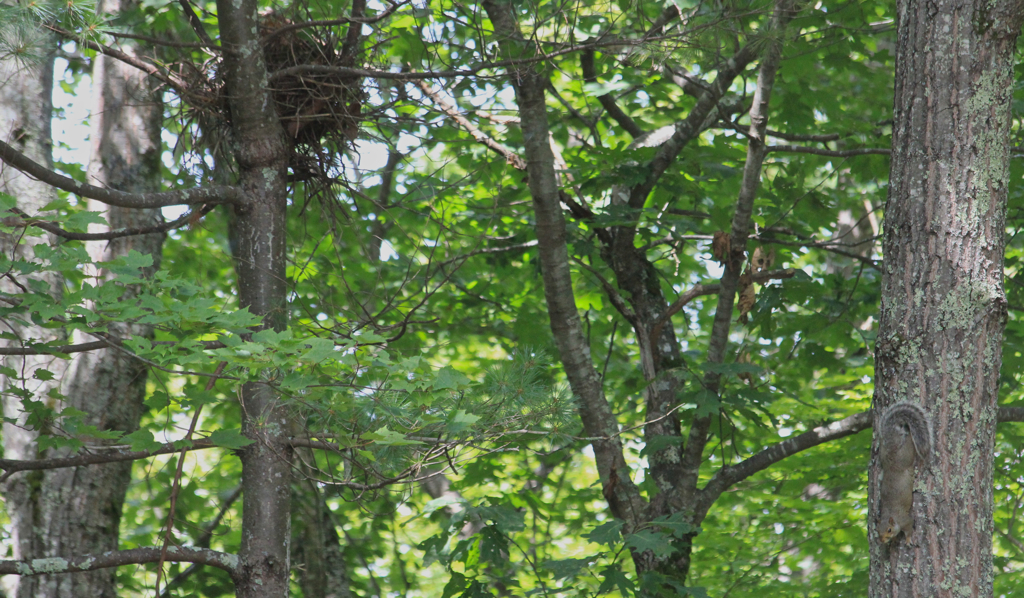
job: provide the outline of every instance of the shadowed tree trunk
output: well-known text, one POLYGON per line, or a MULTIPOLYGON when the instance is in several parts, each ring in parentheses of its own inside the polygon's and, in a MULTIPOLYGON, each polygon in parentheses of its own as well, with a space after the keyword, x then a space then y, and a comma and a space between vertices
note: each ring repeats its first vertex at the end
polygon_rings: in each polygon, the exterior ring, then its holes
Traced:
MULTIPOLYGON (((24 514, 11 516, 33 518, 30 558, 102 553, 117 549, 120 520, 125 493, 130 482, 131 462, 51 470, 15 476, 11 484, 18 485, 17 478, 31 479, 33 490, 29 502, 14 507, 24 514)), ((148 77, 118 61, 99 54, 94 60, 93 79, 92 130, 93 147, 90 178, 94 184, 120 190, 138 192, 156 190, 160 172, 160 133, 162 110, 148 77)), ((61 406, 70 406, 86 413, 86 423, 101 430, 134 431, 139 426, 146 383, 145 365, 114 349, 101 349, 76 355, 61 382, 61 391, 67 399, 61 406)), ((88 572, 20 578, 17 595, 28 597, 117 596, 115 568, 88 572)), ((154 269, 159 266, 163 234, 153 234, 88 243, 92 260, 107 261, 134 251, 153 256, 154 269)), ((111 229, 154 225, 162 221, 159 211, 117 208, 90 201, 87 208, 102 214, 111 229)), ((115 323, 109 331, 121 338, 152 335, 150 327, 115 323)), ((118 12, 122 7, 114 0, 97 7, 105 12, 118 12)), ((46 457, 66 456, 67 450, 46 450, 46 457)), ((71 342, 89 342, 97 339, 83 336, 71 342)), ((106 272, 93 272, 89 273, 105 278, 106 272)), ((122 48, 132 53, 130 43, 122 48)))
POLYGON ((299 480, 294 485, 292 550, 293 566, 297 572, 297 580, 305 598, 352 598, 342 545, 332 513, 316 483, 311 480, 299 480))
MULTIPOLYGON (((52 166, 50 125, 52 106, 53 54, 49 53, 39 60, 24 62, 8 58, 0 64, 0 120, 4 128, 0 133, 3 139, 40 164, 52 166)), ((55 499, 39 492, 44 472, 30 472, 8 478, 3 488, 6 509, 11 521, 11 537, 16 560, 46 555, 45 539, 35 531, 45 523, 47 508, 42 505, 55 499)), ((66 368, 66 361, 46 356, 7 356, 2 364, 16 373, 11 376, 0 374, 4 416, 23 424, 28 416, 22 408, 22 400, 39 401, 56 408, 48 393, 58 387, 66 368), (33 376, 37 370, 48 370, 54 375, 52 380, 33 376)), ((55 190, 11 168, 3 168, 2 173, 2 191, 16 198, 18 208, 29 213, 34 213, 57 197, 55 190)), ((35 430, 4 422, 3 427, 4 457, 10 459, 33 459, 39 456, 35 430)), ((47 341, 61 338, 61 331, 27 324, 24 320, 6 320, 4 332, 14 335, 18 340, 2 340, 3 346, 18 347, 32 341, 47 341)), ((10 261, 33 255, 32 246, 45 238, 2 233, 0 240, 5 272, 11 267, 10 261)), ((4 588, 10 596, 36 596, 42 579, 7 577, 4 588)), ((55 296, 60 294, 60 280, 51 274, 35 278, 43 280, 55 296)), ((19 292, 7 278, 0 282, 0 291, 19 292)), ((55 48, 55 42, 48 37, 40 43, 43 47, 55 48)))
POLYGON ((877 540, 880 467, 876 434, 871 473, 871 549, 870 596, 899 597, 992 596, 993 586, 992 539, 993 449, 1002 336, 1007 311, 1003 285, 1004 224, 1009 172, 1010 103, 1013 89, 1013 53, 1024 10, 1021 2, 941 1, 899 1, 894 127, 890 194, 885 215, 883 290, 876 358, 875 417, 891 404, 905 401, 922 405, 931 417, 935 448, 931 462, 916 466, 913 539, 897 538, 887 551, 877 540))

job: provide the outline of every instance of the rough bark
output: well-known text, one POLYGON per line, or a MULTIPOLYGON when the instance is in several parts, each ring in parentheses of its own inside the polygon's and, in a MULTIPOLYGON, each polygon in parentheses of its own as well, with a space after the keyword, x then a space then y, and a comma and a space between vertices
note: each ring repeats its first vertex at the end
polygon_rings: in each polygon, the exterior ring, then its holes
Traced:
POLYGON ((871 468, 869 534, 871 541, 870 596, 896 597, 992 596, 992 465, 1002 333, 1006 315, 1003 281, 1004 224, 1009 168, 1010 103, 1013 86, 1013 53, 1024 10, 1021 2, 935 1, 902 0, 898 3, 897 56, 891 184, 884 225, 884 266, 878 342, 876 350, 875 413, 901 400, 921 404, 931 416, 936 446, 932 462, 916 467, 913 540, 900 537, 887 549, 877 541, 879 473, 878 442, 876 434, 871 468))
MULTIPOLYGON (((218 0, 217 5, 224 59, 223 72, 232 120, 232 142, 245 202, 235 206, 234 233, 237 246, 235 257, 240 306, 263 319, 262 327, 283 330, 287 324, 285 258, 287 189, 286 178, 288 147, 267 86, 267 72, 258 35, 258 3, 254 0, 218 0)), ((286 442, 290 422, 274 391, 267 384, 252 382, 243 385, 241 399, 243 433, 255 442, 241 451, 243 471, 243 528, 240 552, 240 573, 235 577, 237 597, 243 598, 287 597, 289 586, 289 572, 291 448, 286 442)))
MULTIPOLYGON (((130 480, 131 462, 125 462, 58 469, 23 474, 10 478, 13 485, 20 476, 32 481, 33 491, 30 503, 19 507, 34 518, 30 558, 51 558, 116 551, 123 500, 130 480)), ((99 55, 93 69, 93 159, 90 169, 91 179, 108 188, 132 192, 144 192, 152 189, 159 176, 161 108, 147 78, 122 63, 99 55)), ((139 426, 147 376, 143 364, 112 348, 80 353, 68 368, 60 389, 67 398, 63 406, 71 406, 86 413, 86 422, 102 430, 134 431, 139 426)), ((80 573, 27 577, 19 581, 18 595, 38 597, 85 596, 109 597, 116 596, 115 568, 80 573)), ((154 234, 89 244, 90 256, 97 261, 111 260, 132 250, 153 256, 155 266, 159 265, 163 234, 154 234)), ((158 210, 131 210, 90 202, 89 209, 103 213, 111 229, 159 224, 162 220, 158 210)), ((149 327, 119 323, 112 325, 110 331, 119 337, 151 335, 149 327)), ((67 456, 67 451, 53 449, 38 457, 57 458, 67 456)), ((121 9, 116 0, 97 8, 113 13, 121 9)), ((102 278, 104 272, 90 272, 102 278)))
MULTIPOLYGON (((6 123, 2 135, 15 148, 38 163, 48 166, 52 163, 50 148, 51 132, 53 57, 51 52, 38 62, 25 63, 11 59, 0 62, 0 78, 6 83, 0 87, 0 122, 6 123)), ((58 386, 66 368, 66 362, 49 356, 7 356, 2 364, 18 372, 18 378, 0 376, 4 416, 19 421, 19 426, 4 422, 2 432, 5 457, 12 459, 34 459, 38 457, 37 432, 24 425, 27 417, 22 408, 22 397, 52 404, 47 394, 58 386), (47 369, 55 375, 53 380, 34 379, 33 374, 37 369, 47 369)), ((44 512, 39 511, 38 487, 45 474, 34 472, 9 478, 2 487, 10 524, 14 559, 31 558, 45 554, 45 545, 34 529, 44 521, 44 512)), ((20 209, 33 213, 57 197, 54 190, 12 168, 4 168, 0 174, 3 192, 14 196, 20 209)), ((46 341, 61 337, 61 332, 8 320, 4 330, 14 334, 21 342, 2 340, 4 347, 15 347, 31 340, 46 341)), ((32 245, 46 241, 46 237, 25 237, 0 234, 0 249, 6 259, 30 258, 33 254, 32 245)), ((34 596, 39 588, 39 581, 9 577, 4 580, 8 596, 34 596)), ((58 276, 48 274, 36 278, 43 280, 57 297, 60 288, 58 276)), ((11 293, 21 292, 17 285, 7 278, 0 282, 0 290, 11 293)), ((46 48, 55 47, 49 38, 41 42, 46 48)))
POLYGON ((350 589, 343 549, 332 513, 321 492, 313 481, 302 480, 294 484, 293 523, 293 565, 297 572, 297 580, 305 598, 351 598, 353 594, 350 589))

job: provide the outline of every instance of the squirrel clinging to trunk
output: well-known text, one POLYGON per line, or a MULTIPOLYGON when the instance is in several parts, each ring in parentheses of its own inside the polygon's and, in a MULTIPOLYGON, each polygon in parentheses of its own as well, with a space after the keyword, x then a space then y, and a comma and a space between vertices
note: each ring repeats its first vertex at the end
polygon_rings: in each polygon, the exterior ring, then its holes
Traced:
POLYGON ((877 527, 882 544, 888 544, 902 531, 908 541, 914 530, 914 522, 912 513, 915 464, 927 465, 931 457, 932 435, 930 421, 924 410, 918 405, 906 402, 900 402, 890 407, 881 418, 879 426, 880 445, 879 454, 882 472, 880 484, 880 514, 877 527))

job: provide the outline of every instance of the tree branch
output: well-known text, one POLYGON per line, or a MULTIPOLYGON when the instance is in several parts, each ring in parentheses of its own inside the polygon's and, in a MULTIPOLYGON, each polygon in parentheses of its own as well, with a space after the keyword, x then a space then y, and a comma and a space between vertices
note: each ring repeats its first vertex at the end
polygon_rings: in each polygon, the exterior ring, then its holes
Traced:
MULTIPOLYGON (((605 440, 594 440, 591 445, 602 485, 602 493, 608 502, 612 513, 625 521, 627 532, 635 528, 643 516, 647 503, 632 480, 620 440, 610 436, 618 432, 618 421, 605 396, 600 378, 595 368, 576 304, 568 253, 566 228, 554 158, 549 140, 550 132, 544 93, 550 81, 545 74, 528 65, 530 61, 514 60, 517 67, 508 75, 514 89, 521 123, 530 192, 533 202, 536 234, 545 297, 552 331, 564 370, 573 391, 580 401, 578 412, 586 433, 593 437, 610 437, 605 440)), ((533 48, 525 40, 509 4, 500 0, 483 0, 482 4, 494 28, 500 51, 509 56, 521 55, 521 48, 533 48)))
MULTIPOLYGON (((731 324, 736 292, 741 275, 753 206, 761 180, 761 169, 766 152, 765 139, 768 116, 768 106, 777 71, 781 62, 782 32, 793 15, 793 0, 778 0, 767 28, 769 41, 760 65, 756 88, 750 112, 751 125, 748 137, 747 159, 731 228, 730 245, 720 286, 718 303, 715 314, 706 359, 711 364, 723 364, 731 324)), ((683 479, 678 484, 684 494, 696 490, 700 467, 711 421, 711 414, 693 418, 682 458, 683 479)), ((704 377, 704 388, 713 393, 718 393, 720 374, 710 371, 704 377)))
POLYGON ((576 44, 557 50, 525 58, 519 58, 480 63, 465 69, 436 71, 396 71, 338 66, 303 64, 279 70, 270 74, 268 82, 272 83, 280 78, 303 75, 333 75, 405 81, 467 77, 478 74, 482 71, 509 68, 518 69, 583 50, 600 48, 612 45, 638 45, 645 43, 640 40, 613 40, 582 44, 576 44))
POLYGON ((767 152, 783 152, 812 154, 833 157, 848 157, 864 155, 891 155, 891 149, 887 148, 861 148, 845 150, 831 150, 823 148, 816 148, 794 145, 776 145, 767 147, 767 152))
POLYGON ((128 208, 156 208, 179 205, 238 203, 242 200, 241 190, 235 187, 225 186, 217 186, 175 191, 148 193, 131 193, 84 184, 46 168, 32 160, 5 142, 0 141, 0 160, 12 166, 27 175, 51 186, 113 206, 128 208))
POLYGON ((592 267, 576 257, 571 257, 573 261, 596 277, 602 286, 607 296, 613 305, 631 324, 635 326, 637 321, 636 313, 631 309, 623 297, 616 291, 614 287, 602 274, 592 267))
POLYGON ((156 66, 124 52, 82 37, 53 25, 46 25, 45 27, 65 38, 74 41, 78 44, 127 64, 153 77, 182 95, 186 95, 188 91, 188 85, 180 79, 161 70, 156 66))
POLYGON ((271 33, 260 41, 265 45, 271 40, 285 33, 305 28, 316 27, 327 27, 352 23, 365 24, 372 24, 380 21, 386 18, 403 6, 409 3, 409 0, 404 0, 397 3, 388 2, 389 6, 384 11, 373 17, 343 17, 335 19, 319 20, 314 20, 294 23, 277 28, 271 33))
MULTIPOLYGON (((212 540, 214 532, 233 505, 242 494, 242 488, 240 484, 220 504, 220 508, 216 517, 203 527, 204 531, 195 543, 196 547, 208 550, 212 540)), ((193 563, 188 567, 174 576, 160 593, 161 597, 170 595, 170 591, 177 588, 193 574, 198 570, 201 563, 193 563)))
POLYGON ((204 27, 201 19, 195 12, 188 0, 178 0, 181 7, 191 27, 203 44, 209 47, 216 47, 216 45, 209 36, 204 27))
MULTIPOLYGON (((71 345, 50 346, 44 343, 29 343, 27 347, 0 347, 0 355, 34 355, 71 354, 109 348, 118 348, 123 350, 124 339, 108 334, 95 333, 86 331, 94 336, 101 336, 103 340, 71 345)), ((207 350, 219 349, 225 346, 221 341, 196 341, 207 350)), ((153 341, 152 345, 179 345, 178 341, 153 341)), ((128 355, 139 358, 133 354, 125 351, 128 355)), ((16 305, 21 303, 12 303, 16 305)))
MULTIPOLYGON (((617 105, 614 98, 609 94, 604 94, 597 97, 598 101, 613 120, 635 139, 643 135, 644 130, 617 105)), ((594 61, 595 53, 593 49, 582 51, 580 58, 581 69, 586 83, 597 83, 597 76, 594 61)))
MULTIPOLYGON (((660 338, 661 329, 670 319, 691 301, 697 297, 719 293, 722 285, 715 283, 709 284, 698 284, 678 297, 665 312, 660 315, 653 325, 651 335, 652 339, 660 338)), ((786 269, 751 274, 751 281, 761 284, 770 280, 792 278, 797 271, 793 269, 786 269)))
MULTIPOLYGON (((767 447, 756 454, 733 466, 724 467, 716 473, 700 492, 696 507, 695 524, 699 524, 713 504, 726 489, 750 476, 771 466, 788 457, 825 443, 858 433, 873 426, 872 411, 868 410, 847 417, 841 420, 820 426, 804 433, 767 447)), ((997 410, 997 423, 1017 422, 1024 422, 1024 407, 1000 406, 997 410)))
POLYGON ((811 430, 768 447, 734 466, 726 466, 717 472, 699 493, 699 497, 697 501, 695 523, 699 523, 712 505, 724 491, 734 484, 792 455, 827 442, 857 433, 872 426, 871 410, 868 410, 811 430))
POLYGON ((174 442, 165 444, 161 448, 150 451, 133 451, 118 449, 103 453, 86 453, 69 457, 29 460, 20 460, 0 459, 0 470, 5 471, 0 478, 1 483, 12 475, 22 471, 34 471, 56 469, 137 460, 170 453, 207 449, 217 446, 208 440, 201 439, 193 441, 189 446, 177 446, 174 442))
POLYGON ((662 144, 651 163, 646 179, 631 189, 628 204, 635 209, 641 209, 657 182, 682 150, 695 136, 699 134, 706 119, 734 80, 757 55, 756 44, 748 43, 723 65, 711 87, 703 93, 686 119, 675 124, 675 131, 669 140, 662 144))
MULTIPOLYGON (((155 563, 160 559, 160 548, 136 548, 127 550, 106 552, 98 555, 86 555, 63 558, 56 557, 26 560, 0 560, 0 574, 9 574, 25 576, 48 574, 82 572, 134 564, 155 563)), ((182 547, 169 547, 166 561, 199 563, 219 568, 234 576, 238 570, 238 556, 231 554, 212 550, 182 547)))
POLYGON ((9 210, 21 217, 21 220, 9 222, 5 218, 3 224, 10 226, 34 226, 62 238, 71 240, 94 241, 112 240, 129 236, 135 236, 147 234, 164 233, 184 226, 197 217, 201 217, 213 209, 214 205, 204 205, 198 212, 191 210, 176 220, 157 225, 146 227, 137 227, 117 229, 99 233, 79 233, 66 231, 54 223, 48 221, 35 218, 16 208, 9 210))
POLYGON ((445 114, 469 132, 475 140, 505 158, 508 163, 518 170, 526 170, 526 163, 516 152, 492 138, 481 130, 461 114, 428 84, 424 81, 418 81, 414 84, 445 114))

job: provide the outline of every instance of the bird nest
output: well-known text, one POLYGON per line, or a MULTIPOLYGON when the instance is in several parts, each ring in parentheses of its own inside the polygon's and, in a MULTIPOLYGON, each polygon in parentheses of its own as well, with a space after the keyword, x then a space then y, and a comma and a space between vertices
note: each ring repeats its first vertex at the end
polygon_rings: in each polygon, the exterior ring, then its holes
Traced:
MULTIPOLYGON (((365 95, 360 77, 347 74, 342 70, 321 67, 353 67, 356 63, 358 44, 346 44, 332 29, 294 28, 290 20, 273 13, 262 16, 259 31, 263 44, 264 61, 271 76, 270 88, 286 137, 291 143, 290 167, 292 180, 328 182, 338 170, 340 157, 357 137, 365 95)), ((199 125, 205 146, 217 153, 219 143, 230 131, 230 113, 223 81, 216 73, 216 62, 200 67, 187 64, 191 81, 189 87, 195 97, 188 98, 194 121, 199 125)))

